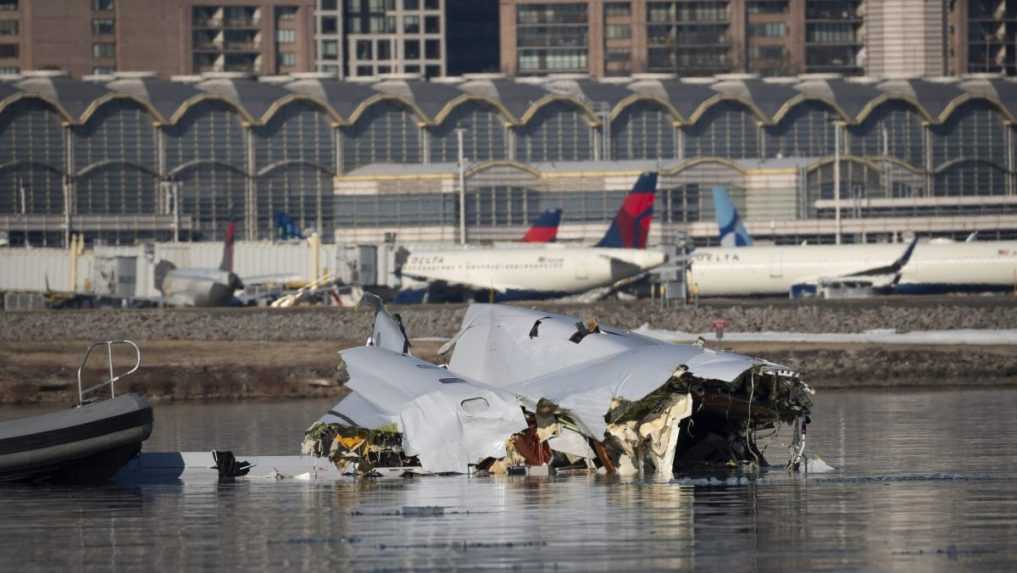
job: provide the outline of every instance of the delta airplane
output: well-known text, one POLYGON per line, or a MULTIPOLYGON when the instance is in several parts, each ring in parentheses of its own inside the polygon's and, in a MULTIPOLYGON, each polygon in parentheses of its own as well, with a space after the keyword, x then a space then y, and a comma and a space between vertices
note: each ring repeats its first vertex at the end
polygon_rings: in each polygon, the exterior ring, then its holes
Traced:
POLYGON ((215 269, 205 268, 176 268, 174 264, 166 260, 161 260, 155 267, 155 285, 162 295, 163 303, 170 306, 195 306, 199 307, 226 306, 232 303, 235 291, 244 288, 243 282, 233 271, 234 225, 231 223, 227 225, 223 255, 219 268, 215 269))
POLYGON ((595 246, 577 247, 551 244, 497 248, 487 247, 411 253, 399 271, 402 277, 427 283, 426 287, 401 290, 394 301, 400 303, 434 301, 433 292, 443 287, 451 290, 462 289, 464 295, 499 301, 555 298, 613 285, 637 276, 666 262, 663 253, 645 249, 651 221, 658 174, 649 171, 640 175, 631 191, 626 197, 605 236, 595 246))
POLYGON ((814 292, 826 283, 868 288, 876 292, 905 294, 1002 291, 1014 290, 1017 279, 1017 241, 945 243, 927 242, 917 246, 917 238, 906 244, 809 245, 793 246, 752 246, 752 241, 724 187, 714 187, 713 192, 722 247, 697 249, 692 253, 687 278, 690 288, 700 296, 744 296, 797 295, 814 292))
POLYGON ((690 291, 699 296, 764 296, 781 295, 794 297, 808 293, 814 293, 825 284, 848 284, 878 291, 888 291, 900 280, 901 270, 914 252, 915 240, 906 245, 852 245, 752 246, 752 241, 724 187, 714 187, 713 193, 721 241, 721 247, 696 249, 691 253, 687 276, 690 291))

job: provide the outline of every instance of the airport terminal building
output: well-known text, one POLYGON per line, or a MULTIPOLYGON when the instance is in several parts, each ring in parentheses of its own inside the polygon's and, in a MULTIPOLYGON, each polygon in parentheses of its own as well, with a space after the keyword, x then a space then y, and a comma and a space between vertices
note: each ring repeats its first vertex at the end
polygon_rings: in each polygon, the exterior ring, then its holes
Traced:
POLYGON ((516 239, 545 208, 564 208, 560 238, 591 241, 600 237, 639 171, 661 172, 651 243, 687 232, 698 244, 708 244, 716 235, 710 187, 728 185, 752 235, 782 243, 832 240, 837 230, 835 180, 840 177, 840 228, 846 241, 884 240, 895 231, 958 237, 977 230, 985 238, 1017 237, 1017 82, 993 75, 922 79, 881 79, 820 74, 764 79, 745 73, 681 79, 659 73, 595 80, 582 76, 523 78, 483 75, 425 81, 406 76, 344 82, 320 73, 254 78, 240 74, 214 73, 165 80, 139 72, 74 80, 57 72, 30 72, 0 80, 0 229, 12 244, 63 246, 71 233, 83 233, 90 244, 126 244, 154 240, 220 240, 228 221, 236 221, 240 239, 273 239, 275 213, 286 212, 303 228, 318 230, 327 242, 458 241, 460 209, 465 208, 468 241, 516 239), (465 202, 459 205, 459 137, 465 161, 465 202))

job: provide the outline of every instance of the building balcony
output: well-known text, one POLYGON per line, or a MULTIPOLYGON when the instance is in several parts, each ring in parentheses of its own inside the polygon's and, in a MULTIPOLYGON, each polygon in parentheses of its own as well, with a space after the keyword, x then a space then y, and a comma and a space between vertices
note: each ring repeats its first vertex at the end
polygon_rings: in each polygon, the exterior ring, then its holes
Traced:
POLYGON ((223 27, 233 29, 260 29, 260 21, 257 19, 231 19, 223 21, 223 27))
POLYGON ((218 29, 222 28, 223 23, 221 19, 215 18, 210 18, 206 19, 196 19, 192 21, 192 29, 218 29))
POLYGON ((226 42, 223 46, 225 51, 230 52, 260 52, 260 47, 258 43, 252 42, 226 42))

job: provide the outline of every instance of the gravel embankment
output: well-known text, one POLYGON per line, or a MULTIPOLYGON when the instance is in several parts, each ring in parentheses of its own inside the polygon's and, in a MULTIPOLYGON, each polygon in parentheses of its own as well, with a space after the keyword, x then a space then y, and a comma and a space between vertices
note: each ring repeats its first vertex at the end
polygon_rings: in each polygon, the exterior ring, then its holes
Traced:
MULTIPOLYGON (((360 344, 369 334, 372 313, 366 310, 312 309, 171 309, 15 312, 0 313, 0 403, 72 403, 76 396, 75 370, 88 340, 131 338, 143 345, 143 368, 121 390, 138 392, 156 400, 252 399, 337 396, 343 392, 344 375, 336 370, 336 349, 360 344)), ((1017 300, 998 297, 959 299, 913 299, 791 304, 783 301, 741 303, 713 302, 696 307, 661 308, 650 302, 581 304, 545 303, 533 306, 625 328, 636 328, 645 323, 654 328, 692 332, 709 331, 713 319, 727 319, 730 331, 856 332, 880 328, 903 330, 1017 329, 1017 300)), ((1017 386, 1017 355, 1012 346, 898 345, 757 342, 725 344, 725 348, 779 362, 798 369, 816 389, 878 387, 1017 386)), ((411 337, 449 337, 457 331, 465 311, 465 305, 392 307, 401 314, 411 337)), ((419 356, 434 360, 439 341, 418 341, 414 347, 419 356)))
MULTIPOLYGON (((692 332, 709 331, 714 319, 728 319, 730 331, 858 332, 885 327, 901 331, 963 329, 1017 329, 1017 300, 1001 297, 922 300, 918 299, 791 304, 781 301, 766 303, 716 303, 665 309, 649 301, 587 304, 543 303, 532 305, 546 310, 601 320, 603 324, 634 329, 645 323, 654 328, 692 332)), ((240 340, 285 341, 359 339, 368 336, 372 314, 364 310, 323 308, 283 309, 174 309, 0 312, 0 341, 92 340, 124 337, 145 340, 240 340)), ((391 308, 400 314, 411 337, 449 337, 457 331, 465 311, 465 305, 423 305, 391 308)))

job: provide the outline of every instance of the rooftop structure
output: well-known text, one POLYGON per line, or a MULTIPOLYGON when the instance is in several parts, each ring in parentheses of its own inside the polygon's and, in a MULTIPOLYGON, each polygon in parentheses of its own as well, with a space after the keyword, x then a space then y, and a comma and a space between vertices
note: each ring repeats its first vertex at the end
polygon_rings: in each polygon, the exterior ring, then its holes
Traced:
POLYGON ((35 72, 0 80, 0 228, 13 243, 62 244, 71 231, 112 243, 179 237, 196 240, 220 238, 228 221, 236 221, 241 239, 272 238, 274 213, 282 211, 331 240, 382 240, 388 232, 419 240, 452 240, 457 232, 457 129, 462 129, 467 168, 467 212, 472 239, 515 238, 544 208, 563 207, 562 239, 591 239, 601 235, 621 195, 641 170, 661 171, 654 240, 683 231, 704 242, 715 234, 707 190, 714 184, 728 184, 753 234, 778 241, 829 240, 833 231, 833 158, 839 139, 845 230, 858 237, 913 230, 954 236, 976 230, 999 234, 1017 232, 1017 171, 1013 126, 1017 118, 1017 82, 990 74, 929 79, 845 78, 830 74, 764 79, 747 73, 680 80, 664 75, 640 75, 601 81, 572 76, 512 80, 498 75, 469 76, 435 83, 403 76, 372 81, 341 81, 321 73, 256 79, 242 74, 213 73, 167 80, 137 72, 77 80, 52 72, 35 72))

